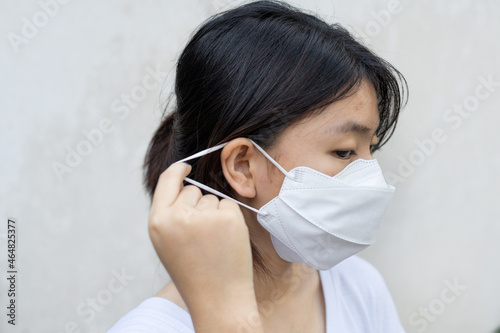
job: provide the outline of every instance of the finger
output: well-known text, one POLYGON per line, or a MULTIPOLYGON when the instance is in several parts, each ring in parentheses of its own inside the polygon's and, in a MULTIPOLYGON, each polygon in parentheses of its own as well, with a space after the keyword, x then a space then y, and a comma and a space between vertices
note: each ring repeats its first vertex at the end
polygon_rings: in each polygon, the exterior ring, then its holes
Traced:
POLYGON ((235 202, 229 199, 222 199, 219 203, 219 209, 235 210, 239 210, 239 205, 235 202))
POLYGON ((209 194, 201 197, 197 204, 195 208, 200 210, 204 209, 208 209, 212 208, 217 209, 219 205, 219 199, 214 195, 209 194))
POLYGON ((186 185, 180 192, 175 202, 177 205, 177 203, 181 203, 187 205, 194 208, 202 196, 202 193, 200 189, 193 185, 186 185))
POLYGON ((170 206, 174 203, 183 187, 183 179, 188 175, 191 170, 191 166, 185 163, 174 163, 161 174, 158 181, 154 194, 152 203, 152 207, 161 207, 170 206))

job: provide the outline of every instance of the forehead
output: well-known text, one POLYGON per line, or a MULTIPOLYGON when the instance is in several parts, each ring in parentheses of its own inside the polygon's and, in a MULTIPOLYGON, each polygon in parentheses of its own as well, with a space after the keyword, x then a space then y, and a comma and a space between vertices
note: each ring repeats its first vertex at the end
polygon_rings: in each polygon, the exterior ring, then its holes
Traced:
POLYGON ((353 131, 360 133, 364 132, 368 135, 373 136, 379 124, 379 115, 377 97, 374 87, 370 82, 364 80, 356 91, 345 98, 329 105, 320 112, 314 114, 291 126, 284 131, 282 139, 289 135, 305 137, 315 137, 319 139, 323 136, 336 133, 340 134, 353 131))

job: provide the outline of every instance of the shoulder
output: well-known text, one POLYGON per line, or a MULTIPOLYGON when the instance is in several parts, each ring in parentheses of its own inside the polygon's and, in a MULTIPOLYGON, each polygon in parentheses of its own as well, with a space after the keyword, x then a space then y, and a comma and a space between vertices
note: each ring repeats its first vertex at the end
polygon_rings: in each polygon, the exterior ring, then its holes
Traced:
POLYGON ((172 302, 180 307, 186 311, 188 311, 187 305, 185 303, 180 294, 173 281, 171 281, 165 285, 155 296, 164 298, 171 301, 172 302))
POLYGON ((147 333, 159 332, 194 333, 194 327, 189 313, 172 301, 162 297, 152 297, 145 300, 121 318, 107 333, 132 333, 149 332, 147 333))

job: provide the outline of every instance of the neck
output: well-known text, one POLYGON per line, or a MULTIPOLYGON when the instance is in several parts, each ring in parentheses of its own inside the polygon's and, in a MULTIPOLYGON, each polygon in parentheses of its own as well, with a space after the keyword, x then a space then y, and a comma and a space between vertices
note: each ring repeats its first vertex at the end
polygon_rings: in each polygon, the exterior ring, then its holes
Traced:
POLYGON ((261 264, 254 264, 254 285, 257 301, 258 303, 275 302, 281 302, 291 297, 297 296, 297 294, 308 293, 316 289, 320 286, 319 274, 315 269, 305 264, 288 262, 280 258, 273 246, 269 233, 256 221, 249 229, 252 242, 260 256, 261 264))
POLYGON ((254 269, 254 284, 255 292, 258 304, 268 303, 270 301, 273 303, 280 303, 285 302, 290 299, 294 299, 298 295, 304 295, 308 294, 319 286, 319 275, 317 271, 303 264, 293 263, 289 263, 280 267, 272 266, 272 269, 266 262, 266 272, 259 269, 254 269))

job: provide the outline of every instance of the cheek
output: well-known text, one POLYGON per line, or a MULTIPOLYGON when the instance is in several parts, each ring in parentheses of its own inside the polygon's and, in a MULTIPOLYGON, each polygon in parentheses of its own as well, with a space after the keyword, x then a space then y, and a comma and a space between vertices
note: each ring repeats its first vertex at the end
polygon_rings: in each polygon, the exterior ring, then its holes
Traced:
POLYGON ((258 194, 263 204, 265 204, 274 198, 279 194, 284 178, 284 175, 278 170, 274 167, 270 167, 269 169, 261 173, 258 182, 258 194))
MULTIPOLYGON (((350 161, 346 160, 340 160, 336 158, 328 156, 329 157, 323 158, 324 162, 320 163, 318 163, 312 168, 331 177, 335 176, 339 173, 348 165, 350 161)), ((319 161, 321 159, 319 158, 315 160, 319 161)))

